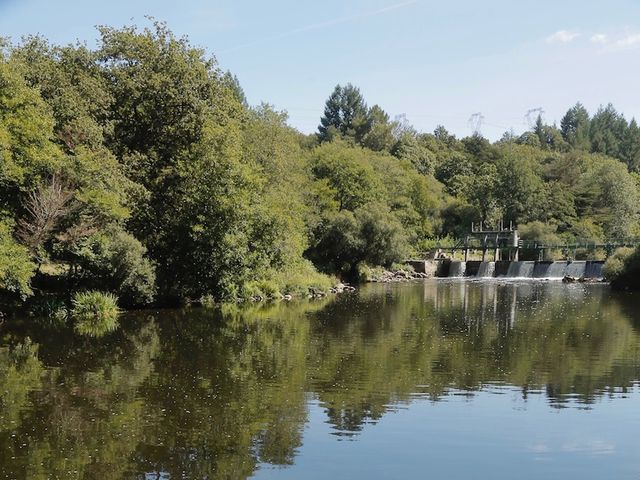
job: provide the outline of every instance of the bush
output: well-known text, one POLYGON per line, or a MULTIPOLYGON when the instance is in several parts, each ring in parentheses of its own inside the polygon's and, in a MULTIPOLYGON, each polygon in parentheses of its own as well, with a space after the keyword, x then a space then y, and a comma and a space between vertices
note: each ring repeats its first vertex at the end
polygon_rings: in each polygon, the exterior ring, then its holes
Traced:
POLYGON ((77 292, 73 297, 71 315, 76 322, 75 327, 77 332, 84 335, 97 336, 101 336, 108 332, 115 330, 118 325, 117 319, 120 313, 117 303, 117 298, 114 294, 97 291, 77 292))
POLYGON ((85 285, 109 290, 115 293, 124 305, 133 306, 148 304, 153 300, 155 292, 155 270, 153 264, 145 257, 146 249, 139 241, 130 234, 117 226, 113 226, 103 231, 95 234, 90 237, 77 248, 75 252, 84 271, 85 277, 85 285))
POLYGON ((10 223, 0 220, 0 289, 17 294, 24 298, 32 294, 30 282, 36 268, 34 263, 30 259, 28 250, 13 240, 10 223))
POLYGON ((331 287, 337 283, 335 278, 318 272, 310 261, 301 261, 294 267, 282 272, 278 272, 275 276, 275 280, 279 287, 280 292, 294 296, 304 297, 313 292, 323 292, 327 293, 331 287))
POLYGON ((620 248, 609 258, 605 264, 604 269, 605 278, 610 281, 613 288, 619 290, 640 290, 640 249, 634 250, 630 248, 620 248))
POLYGON ((616 250, 607 260, 604 265, 603 270, 604 275, 607 280, 611 281, 618 278, 623 273, 625 265, 625 261, 635 252, 632 248, 623 247, 616 250))
POLYGON ((394 262, 403 260, 408 254, 410 250, 409 242, 401 223, 384 203, 372 203, 360 208, 354 212, 346 211, 340 212, 330 219, 319 236, 319 241, 310 252, 310 257, 325 271, 330 272, 341 273, 352 276, 357 276, 357 265, 362 262, 372 265, 389 266, 394 262))
POLYGON ((337 280, 332 277, 318 272, 310 261, 304 260, 295 263, 282 271, 271 270, 262 279, 249 282, 243 287, 241 297, 244 299, 255 296, 259 296, 270 299, 278 298, 282 295, 291 295, 295 297, 305 297, 313 292, 328 292, 330 288, 336 284, 337 280))
POLYGON ((34 298, 29 308, 29 313, 35 317, 46 320, 53 325, 61 325, 65 323, 68 318, 68 312, 66 303, 63 299, 53 296, 39 296, 34 298))

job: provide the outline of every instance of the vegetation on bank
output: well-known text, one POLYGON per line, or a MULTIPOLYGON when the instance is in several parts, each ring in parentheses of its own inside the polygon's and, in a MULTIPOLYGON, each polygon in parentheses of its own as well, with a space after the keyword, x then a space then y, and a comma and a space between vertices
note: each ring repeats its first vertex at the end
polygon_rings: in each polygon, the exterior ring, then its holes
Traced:
POLYGON ((603 268, 606 279, 611 283, 612 288, 619 290, 640 290, 640 249, 624 248, 620 248, 607 260, 603 268))
POLYGON ((337 86, 327 100, 317 135, 304 135, 287 125, 287 116, 268 105, 249 106, 235 75, 223 72, 209 54, 172 34, 165 24, 156 23, 144 29, 100 27, 97 48, 80 45, 56 46, 39 37, 29 37, 14 45, 3 41, 0 56, 0 291, 3 301, 18 305, 51 296, 69 303, 77 291, 100 290, 116 295, 121 307, 176 303, 204 298, 222 301, 326 291, 340 278, 357 278, 360 265, 389 266, 443 238, 449 243, 466 233, 472 220, 493 223, 502 218, 518 222, 524 234, 554 241, 601 241, 639 235, 640 128, 609 105, 591 115, 579 104, 569 110, 558 127, 539 122, 521 137, 508 132, 494 144, 477 134, 459 140, 440 126, 432 133, 420 133, 402 119, 392 120, 380 106, 368 106, 357 87, 337 86))

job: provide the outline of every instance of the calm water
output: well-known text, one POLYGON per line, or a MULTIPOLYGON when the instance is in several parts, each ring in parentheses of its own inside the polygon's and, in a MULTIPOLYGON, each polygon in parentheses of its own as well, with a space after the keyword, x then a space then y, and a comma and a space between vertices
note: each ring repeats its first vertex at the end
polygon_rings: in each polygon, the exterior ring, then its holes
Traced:
POLYGON ((101 338, 83 337, 49 322, 2 325, 0 332, 0 479, 81 479, 354 478, 639 479, 640 473, 640 297, 614 295, 603 285, 563 285, 559 283, 431 282, 406 285, 375 285, 336 299, 318 302, 256 307, 248 310, 196 310, 150 312, 123 317, 120 329, 101 338))

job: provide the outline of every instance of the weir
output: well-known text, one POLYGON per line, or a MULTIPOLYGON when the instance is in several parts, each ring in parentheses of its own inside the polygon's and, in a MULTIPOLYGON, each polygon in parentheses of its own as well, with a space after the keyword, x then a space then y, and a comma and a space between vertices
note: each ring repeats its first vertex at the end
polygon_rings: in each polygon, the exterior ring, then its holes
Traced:
POLYGON ((600 260, 572 261, 523 261, 501 262, 499 273, 495 262, 459 261, 455 260, 450 262, 449 268, 440 270, 438 277, 461 278, 465 277, 474 278, 538 279, 543 280, 561 280, 568 276, 577 279, 598 280, 603 279, 603 267, 604 261, 600 260))
POLYGON ((567 277, 572 279, 597 280, 603 279, 603 268, 604 260, 575 260, 579 258, 608 258, 618 247, 640 247, 640 238, 615 240, 608 243, 585 243, 549 244, 533 240, 521 240, 517 227, 511 222, 507 225, 503 220, 491 228, 483 223, 471 223, 471 232, 451 246, 437 245, 429 251, 422 254, 420 262, 429 263, 433 265, 430 269, 436 276, 458 278, 462 277, 561 280, 567 277), (565 258, 560 261, 545 260, 545 258, 565 258))
POLYGON ((491 278, 495 276, 496 264, 495 262, 481 262, 478 271, 476 275, 477 278, 491 278))
POLYGON ((466 273, 466 266, 467 262, 459 261, 452 261, 449 268, 449 272, 448 276, 454 278, 464 277, 466 273))

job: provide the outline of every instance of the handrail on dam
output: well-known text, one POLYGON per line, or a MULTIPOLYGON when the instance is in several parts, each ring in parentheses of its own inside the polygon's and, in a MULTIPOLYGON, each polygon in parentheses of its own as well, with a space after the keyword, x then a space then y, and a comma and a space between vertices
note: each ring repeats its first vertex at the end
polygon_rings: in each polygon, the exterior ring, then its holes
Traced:
POLYGON ((547 243, 537 240, 526 240, 520 239, 517 227, 511 222, 507 227, 502 221, 495 227, 486 227, 482 222, 478 224, 472 223, 470 233, 463 238, 458 240, 454 245, 436 245, 428 251, 421 254, 424 259, 433 259, 437 260, 447 258, 446 252, 451 252, 452 257, 456 252, 464 251, 464 258, 467 262, 472 251, 482 251, 482 261, 492 260, 497 261, 503 260, 518 261, 522 252, 534 252, 534 257, 540 261, 544 259, 545 250, 558 250, 566 252, 566 259, 575 259, 579 251, 591 251, 604 250, 606 257, 610 256, 617 248, 626 247, 637 248, 640 244, 640 238, 633 238, 613 240, 608 242, 584 242, 558 243, 547 243))

